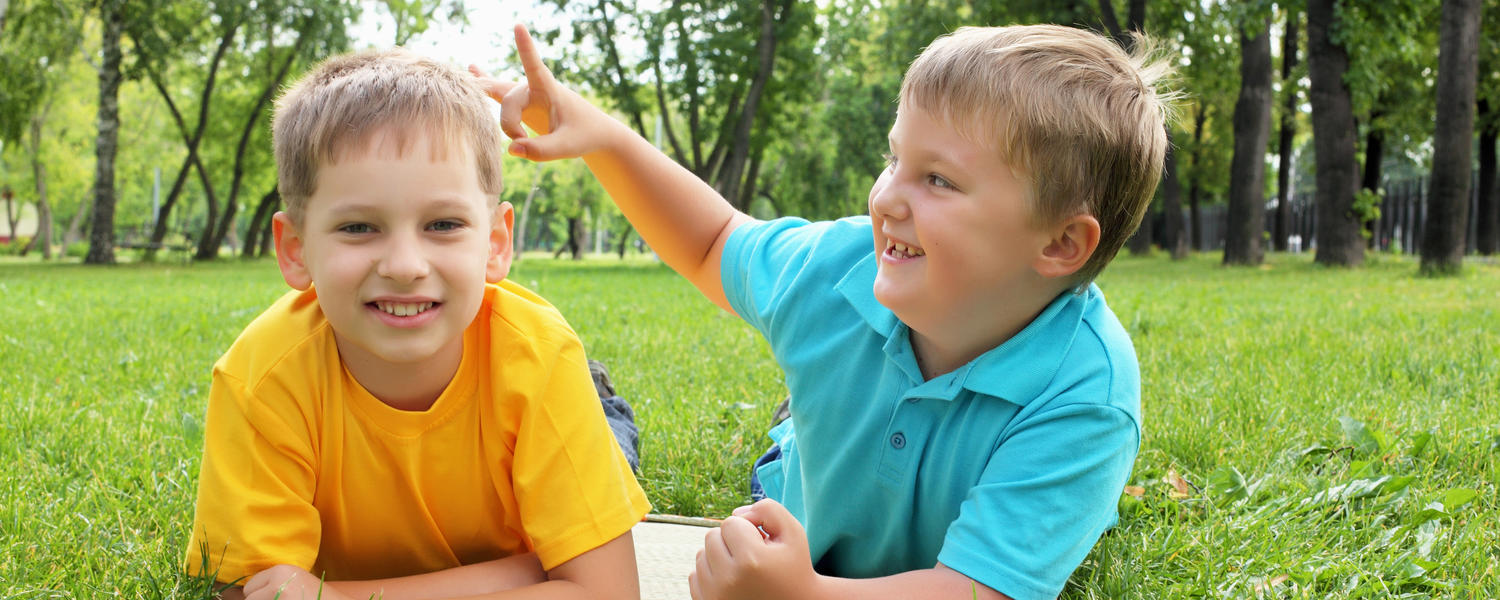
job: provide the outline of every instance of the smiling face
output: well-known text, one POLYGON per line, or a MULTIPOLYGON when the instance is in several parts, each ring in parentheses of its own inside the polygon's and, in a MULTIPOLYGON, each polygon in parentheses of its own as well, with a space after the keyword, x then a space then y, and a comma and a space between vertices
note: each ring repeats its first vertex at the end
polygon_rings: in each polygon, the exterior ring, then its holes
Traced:
POLYGON ((950 125, 918 107, 903 105, 891 130, 889 164, 870 191, 869 206, 879 267, 874 287, 875 297, 918 334, 947 347, 993 344, 973 336, 1009 337, 1007 317, 1012 307, 1057 284, 1045 280, 1033 267, 1051 241, 1048 230, 1033 225, 1024 186, 996 151, 964 138, 950 125))
POLYGON ((299 224, 283 213, 277 215, 277 253, 284 277, 296 289, 316 288, 319 305, 333 329, 342 361, 362 384, 399 373, 429 378, 439 391, 454 373, 462 354, 463 332, 478 313, 486 282, 503 280, 510 266, 510 204, 494 207, 491 198, 479 188, 473 156, 462 147, 434 154, 429 136, 421 136, 399 153, 388 134, 376 133, 363 150, 353 150, 337 162, 320 166, 315 191, 308 199, 299 224))

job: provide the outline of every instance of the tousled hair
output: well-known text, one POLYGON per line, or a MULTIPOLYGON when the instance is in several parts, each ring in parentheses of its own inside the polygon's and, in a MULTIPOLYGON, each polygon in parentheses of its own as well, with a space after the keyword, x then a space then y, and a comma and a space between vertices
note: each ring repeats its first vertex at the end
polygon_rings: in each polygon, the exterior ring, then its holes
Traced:
POLYGON ((1132 54, 1102 35, 1080 29, 1051 25, 999 27, 963 27, 932 42, 911 65, 901 87, 900 106, 922 109, 982 146, 994 148, 1025 184, 1033 225, 1046 226, 1083 213, 1098 219, 1102 233, 1097 250, 1071 280, 1080 291, 1098 275, 1141 223, 1161 176, 1168 145, 1165 127, 1174 95, 1156 89, 1171 70, 1148 38, 1137 34, 1132 54))
POLYGON ((468 152, 475 161, 479 188, 494 198, 502 192, 500 131, 490 108, 491 102, 472 76, 454 67, 399 48, 390 50, 357 52, 326 59, 281 95, 277 102, 273 119, 273 146, 277 165, 278 187, 286 211, 300 223, 307 199, 316 191, 318 169, 355 153, 369 150, 378 133, 401 156, 413 143, 425 136, 434 160, 445 159, 448 151, 468 152))

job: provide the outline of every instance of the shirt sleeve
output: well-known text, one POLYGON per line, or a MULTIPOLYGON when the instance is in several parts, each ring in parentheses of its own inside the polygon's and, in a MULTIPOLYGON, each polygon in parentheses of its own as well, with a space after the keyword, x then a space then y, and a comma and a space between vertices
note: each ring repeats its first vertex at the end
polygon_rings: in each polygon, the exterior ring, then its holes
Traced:
POLYGON ((1034 414, 993 452, 977 486, 971 489, 947 532, 937 561, 1017 600, 1055 598, 1103 532, 1115 523, 1119 498, 1139 447, 1139 431, 1133 418, 1119 407, 1077 402, 1034 414))
POLYGON ((244 383, 216 369, 211 389, 205 431, 205 443, 192 531, 184 565, 190 575, 211 574, 219 581, 241 585, 260 570, 285 563, 312 570, 320 543, 321 523, 312 502, 316 484, 314 449, 302 409, 289 400, 276 407, 252 396, 244 383))
POLYGON ((626 533, 649 511, 649 504, 609 428, 589 373, 580 341, 569 335, 543 379, 542 392, 526 400, 528 407, 518 426, 514 454, 513 477, 523 527, 544 569, 549 570, 626 533))
POLYGON ((789 297, 798 297, 807 289, 828 290, 843 273, 862 255, 870 251, 870 236, 867 222, 860 229, 859 218, 817 222, 790 217, 742 225, 733 232, 726 243, 721 263, 721 282, 731 309, 769 339, 775 339, 778 312, 786 308, 797 309, 797 303, 783 301, 789 297))

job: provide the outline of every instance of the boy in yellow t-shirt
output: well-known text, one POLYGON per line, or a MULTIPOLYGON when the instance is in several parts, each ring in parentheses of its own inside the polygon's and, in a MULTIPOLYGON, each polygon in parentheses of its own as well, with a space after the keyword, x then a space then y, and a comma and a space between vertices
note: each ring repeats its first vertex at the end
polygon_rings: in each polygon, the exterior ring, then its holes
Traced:
POLYGON ((274 145, 285 212, 275 215, 274 233, 280 270, 292 290, 256 319, 214 366, 203 463, 186 569, 235 584, 224 597, 307 599, 441 597, 635 598, 639 596, 631 529, 650 508, 602 413, 580 342, 559 313, 543 299, 505 279, 511 263, 512 206, 494 201, 501 189, 499 131, 478 83, 457 69, 400 50, 349 55, 325 61, 279 100, 274 119, 274 145))

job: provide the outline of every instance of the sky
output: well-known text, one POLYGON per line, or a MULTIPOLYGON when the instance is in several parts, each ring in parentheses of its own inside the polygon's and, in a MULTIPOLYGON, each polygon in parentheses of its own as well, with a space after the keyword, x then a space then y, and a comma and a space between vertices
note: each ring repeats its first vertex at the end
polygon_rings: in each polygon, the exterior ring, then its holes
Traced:
MULTIPOLYGON (((450 61, 462 66, 473 63, 496 75, 520 76, 519 68, 506 66, 513 61, 512 26, 518 22, 529 25, 540 23, 548 26, 562 19, 554 7, 530 0, 469 0, 465 3, 469 21, 468 25, 451 23, 439 18, 424 32, 412 38, 406 48, 435 59, 450 61)), ((366 0, 362 17, 352 30, 356 48, 392 46, 395 34, 393 21, 380 2, 366 0)), ((552 56, 549 47, 539 42, 539 49, 544 56, 552 56)), ((438 12, 445 17, 446 6, 438 12)))

